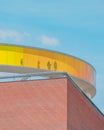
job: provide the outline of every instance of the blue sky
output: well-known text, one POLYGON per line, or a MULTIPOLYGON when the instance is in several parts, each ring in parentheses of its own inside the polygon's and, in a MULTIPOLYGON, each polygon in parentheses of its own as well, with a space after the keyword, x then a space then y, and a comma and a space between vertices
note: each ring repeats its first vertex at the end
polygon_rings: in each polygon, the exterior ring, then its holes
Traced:
POLYGON ((104 111, 104 90, 103 86, 104 76, 104 0, 51 0, 26 0, 0 0, 0 43, 6 43, 29 46, 38 47, 54 50, 70 54, 76 56, 85 60, 94 66, 97 72, 97 79, 96 83, 97 93, 93 101, 100 109, 103 113, 104 111))

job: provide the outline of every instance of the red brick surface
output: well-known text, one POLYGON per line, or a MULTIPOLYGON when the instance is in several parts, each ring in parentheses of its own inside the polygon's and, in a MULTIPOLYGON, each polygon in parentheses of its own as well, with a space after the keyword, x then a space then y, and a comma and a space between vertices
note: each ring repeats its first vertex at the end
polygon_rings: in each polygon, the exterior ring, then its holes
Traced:
POLYGON ((55 80, 50 80, 30 81, 22 82, 4 83, 0 83, 0 130, 66 130, 67 128, 67 83, 66 79, 57 79, 55 80))
POLYGON ((102 116, 101 115, 95 108, 88 100, 88 99, 79 92, 77 88, 76 90, 76 88, 68 79, 68 85, 67 96, 67 100, 68 108, 67 106, 68 113, 67 111, 68 117, 68 130, 104 130, 104 117, 102 116))
POLYGON ((102 117, 99 113, 93 106, 78 90, 66 77, 62 79, 43 80, 37 81, 32 81, 5 83, 0 83, 0 130, 104 130, 104 117, 102 117))

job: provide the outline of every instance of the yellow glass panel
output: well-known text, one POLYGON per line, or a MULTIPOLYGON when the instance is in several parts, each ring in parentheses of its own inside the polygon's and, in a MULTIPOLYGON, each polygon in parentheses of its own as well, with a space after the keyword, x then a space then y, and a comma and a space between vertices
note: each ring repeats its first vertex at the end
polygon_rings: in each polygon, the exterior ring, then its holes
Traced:
POLYGON ((25 61, 24 62, 25 66, 30 67, 32 67, 33 68, 35 64, 35 59, 34 55, 30 54, 24 54, 24 57, 25 61))
POLYGON ((7 51, 3 50, 0 50, 0 64, 7 64, 7 51))
POLYGON ((24 54, 19 52, 15 52, 14 57, 15 57, 14 62, 16 66, 24 66, 24 54))
POLYGON ((7 64, 10 65, 15 65, 15 52, 8 51, 7 54, 7 64))

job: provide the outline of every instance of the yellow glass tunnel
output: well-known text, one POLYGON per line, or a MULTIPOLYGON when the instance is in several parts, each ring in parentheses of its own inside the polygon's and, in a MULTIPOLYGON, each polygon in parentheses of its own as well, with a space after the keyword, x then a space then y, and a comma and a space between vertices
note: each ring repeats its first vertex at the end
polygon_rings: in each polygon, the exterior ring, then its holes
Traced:
POLYGON ((21 73, 35 73, 47 71, 60 72, 67 72, 70 76, 71 74, 72 78, 76 83, 89 97, 93 97, 94 96, 96 92, 95 85, 95 69, 88 63, 78 58, 68 55, 61 53, 56 52, 42 49, 36 48, 27 47, 23 46, 18 46, 6 44, 0 44, 0 72, 4 72, 21 73))

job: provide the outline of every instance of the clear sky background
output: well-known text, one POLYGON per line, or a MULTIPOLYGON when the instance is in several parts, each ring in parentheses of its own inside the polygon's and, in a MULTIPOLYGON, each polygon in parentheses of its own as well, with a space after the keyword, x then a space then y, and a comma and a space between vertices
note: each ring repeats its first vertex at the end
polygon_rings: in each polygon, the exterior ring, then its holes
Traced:
POLYGON ((102 112, 104 113, 104 0, 17 0, 0 0, 0 43, 7 43, 21 45, 37 47, 54 50, 72 55, 83 59, 93 65, 96 70, 97 73, 96 82, 97 93, 93 101, 102 112))

